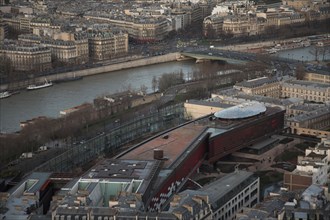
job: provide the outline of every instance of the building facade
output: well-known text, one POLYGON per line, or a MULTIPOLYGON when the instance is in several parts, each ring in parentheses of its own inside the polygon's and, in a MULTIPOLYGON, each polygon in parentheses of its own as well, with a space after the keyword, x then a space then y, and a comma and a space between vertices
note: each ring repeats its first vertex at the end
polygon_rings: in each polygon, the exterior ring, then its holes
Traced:
POLYGON ((268 97, 279 98, 281 89, 280 82, 274 77, 271 78, 267 77, 260 77, 262 78, 251 79, 253 80, 244 81, 235 85, 234 84, 234 88, 247 94, 252 95, 266 96, 268 97))
POLYGON ((223 25, 223 30, 225 33, 232 34, 235 36, 243 36, 254 35, 258 34, 257 18, 255 17, 243 15, 234 16, 227 16, 224 18, 223 25))
POLYGON ((110 17, 100 17, 96 15, 86 15, 85 18, 90 19, 101 21, 105 21, 123 31, 128 33, 129 38, 138 42, 156 42, 164 39, 167 35, 172 29, 172 24, 167 18, 163 16, 155 18, 156 17, 145 17, 141 16, 137 18, 133 18, 129 16, 119 17, 114 18, 110 17))
POLYGON ((329 172, 329 156, 330 158, 329 151, 328 142, 324 140, 324 142, 313 148, 314 147, 306 148, 304 156, 297 156, 297 164, 296 169, 291 172, 285 172, 284 177, 284 186, 291 190, 304 189, 313 184, 322 185, 326 185, 328 182, 329 172))
POLYGON ((63 62, 67 64, 82 64, 88 62, 89 58, 89 54, 88 39, 84 38, 75 39, 73 35, 71 39, 61 40, 63 39, 50 40, 49 38, 41 37, 37 35, 33 34, 18 35, 18 41, 28 44, 38 44, 50 48, 52 57, 52 62, 63 62))
POLYGON ((40 72, 51 68, 51 50, 44 46, 34 45, 36 46, 30 46, 8 45, 4 45, 0 47, 0 55, 3 55, 9 58, 15 70, 20 71, 33 71, 40 72))
POLYGON ((313 183, 323 185, 327 183, 328 173, 328 168, 329 168, 327 155, 315 153, 316 152, 312 152, 310 153, 306 153, 306 155, 304 156, 298 156, 298 164, 296 168, 297 170, 309 173, 313 173, 312 177, 312 181, 313 183))
POLYGON ((329 106, 325 106, 323 107, 313 111, 291 117, 287 119, 287 126, 290 127, 290 132, 293 134, 302 134, 316 136, 329 133, 327 130, 330 128, 330 108, 329 106), (320 132, 324 130, 324 133, 320 132))
POLYGON ((209 37, 216 37, 223 33, 223 26, 224 18, 219 16, 213 15, 206 17, 203 22, 203 32, 204 36, 209 37))
POLYGON ((103 32, 101 31, 97 33, 89 33, 88 39, 89 51, 89 55, 92 60, 106 60, 110 59, 124 55, 128 52, 128 34, 121 32, 116 33, 108 32, 103 32))
POLYGON ((222 220, 233 219, 237 213, 242 211, 243 207, 247 207, 251 208, 259 202, 259 197, 260 187, 259 178, 254 176, 253 173, 244 171, 236 171, 236 172, 229 174, 215 182, 218 184, 212 184, 201 189, 202 192, 208 192, 209 194, 212 206, 212 219, 222 220))
POLYGON ((52 61, 58 62, 63 62, 69 64, 76 64, 77 54, 77 49, 75 43, 72 41, 67 41, 55 40, 53 41, 43 41, 40 43, 51 49, 52 57, 52 61))
POLYGON ((157 41, 155 42, 162 40, 166 36, 170 29, 169 30, 170 25, 167 19, 163 18, 157 18, 157 20, 147 21, 141 20, 135 21, 132 25, 132 35, 131 35, 133 39, 139 42, 152 42, 157 41))
POLYGON ((248 146, 251 142, 282 129, 284 124, 284 112, 286 111, 276 107, 266 107, 257 102, 248 102, 236 106, 230 107, 214 114, 217 115, 212 122, 214 123, 214 128, 218 129, 221 131, 211 136, 209 140, 209 146, 208 161, 212 164, 221 158, 242 148, 248 146))
POLYGON ((328 179, 328 170, 329 166, 328 164, 327 155, 317 154, 313 152, 305 156, 298 157, 298 164, 295 170, 291 172, 285 172, 284 175, 283 182, 284 186, 291 190, 306 189, 309 185, 314 184, 323 185, 327 183, 328 179))
POLYGON ((75 39, 74 41, 76 48, 76 52, 77 56, 76 61, 77 63, 82 64, 87 63, 89 60, 89 48, 88 39, 86 38, 84 39, 75 39))
POLYGON ((8 30, 6 29, 8 29, 6 24, 2 23, 0 23, 0 42, 1 42, 5 39, 7 34, 8 34, 8 30))
POLYGON ((309 73, 305 73, 304 78, 304 80, 320 83, 325 83, 330 84, 330 74, 328 73, 324 73, 324 74, 312 72, 307 72, 309 73))
POLYGON ((282 89, 281 90, 281 97, 301 98, 308 101, 319 102, 324 102, 322 103, 329 102, 330 100, 330 88, 328 84, 317 83, 308 81, 294 80, 290 80, 292 81, 283 82, 281 85, 282 89))

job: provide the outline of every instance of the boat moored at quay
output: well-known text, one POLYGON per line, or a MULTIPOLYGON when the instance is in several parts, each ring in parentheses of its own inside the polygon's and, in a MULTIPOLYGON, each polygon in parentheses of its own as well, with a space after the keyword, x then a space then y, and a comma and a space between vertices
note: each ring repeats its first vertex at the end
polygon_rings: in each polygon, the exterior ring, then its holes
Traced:
POLYGON ((40 85, 35 84, 29 85, 27 88, 27 90, 33 90, 40 89, 52 86, 53 85, 52 82, 48 82, 46 78, 45 80, 45 83, 43 84, 38 84, 40 85))
POLYGON ((3 99, 11 96, 12 94, 10 92, 6 91, 2 92, 0 92, 0 99, 3 99))

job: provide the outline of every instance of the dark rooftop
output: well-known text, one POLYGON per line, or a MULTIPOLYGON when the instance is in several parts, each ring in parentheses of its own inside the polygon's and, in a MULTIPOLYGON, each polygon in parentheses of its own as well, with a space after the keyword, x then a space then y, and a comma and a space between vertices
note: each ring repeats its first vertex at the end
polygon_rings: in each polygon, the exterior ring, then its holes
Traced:
POLYGON ((214 107, 227 108, 234 106, 232 105, 219 102, 215 102, 211 100, 210 101, 206 100, 198 100, 190 99, 192 100, 188 100, 187 103, 198 105, 214 107))
POLYGON ((96 165, 86 173, 82 177, 86 179, 92 178, 101 179, 141 179, 146 180, 150 179, 151 171, 159 166, 159 162, 155 160, 119 160, 107 159, 96 165))
POLYGON ((207 127, 203 125, 193 124, 195 123, 190 123, 183 126, 170 131, 163 135, 157 137, 143 144, 138 146, 120 157, 120 159, 149 160, 154 158, 154 151, 157 150, 163 151, 164 164, 164 168, 169 168, 191 145, 195 143, 195 139, 199 136, 205 131, 207 127))
POLYGON ((267 77, 260 77, 262 78, 258 78, 246 81, 241 82, 236 84, 235 86, 244 87, 252 88, 264 85, 264 84, 268 84, 278 82, 278 79, 277 81, 276 77, 269 78, 267 77))

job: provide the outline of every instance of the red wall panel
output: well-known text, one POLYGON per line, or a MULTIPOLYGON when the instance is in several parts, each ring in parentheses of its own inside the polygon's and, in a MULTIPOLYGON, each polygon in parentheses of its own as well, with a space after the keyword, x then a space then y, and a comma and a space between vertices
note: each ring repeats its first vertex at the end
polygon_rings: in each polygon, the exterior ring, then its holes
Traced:
POLYGON ((246 144, 256 139, 282 129, 284 125, 284 112, 280 112, 275 114, 258 118, 255 120, 244 123, 240 126, 227 131, 211 139, 209 145, 209 162, 213 163, 219 159, 242 148, 246 146, 246 144))

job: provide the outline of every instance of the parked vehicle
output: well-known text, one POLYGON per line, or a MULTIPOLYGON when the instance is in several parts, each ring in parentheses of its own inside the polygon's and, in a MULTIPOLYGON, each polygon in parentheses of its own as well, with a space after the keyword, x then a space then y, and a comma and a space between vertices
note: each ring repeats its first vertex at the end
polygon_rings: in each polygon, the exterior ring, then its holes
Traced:
POLYGON ((38 150, 39 151, 44 151, 48 150, 48 147, 46 146, 40 146, 38 150))
POLYGON ((23 154, 19 157, 22 159, 27 158, 32 158, 33 156, 33 152, 24 152, 26 153, 21 153, 23 154))

